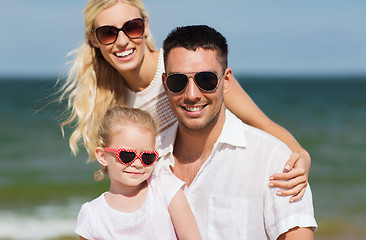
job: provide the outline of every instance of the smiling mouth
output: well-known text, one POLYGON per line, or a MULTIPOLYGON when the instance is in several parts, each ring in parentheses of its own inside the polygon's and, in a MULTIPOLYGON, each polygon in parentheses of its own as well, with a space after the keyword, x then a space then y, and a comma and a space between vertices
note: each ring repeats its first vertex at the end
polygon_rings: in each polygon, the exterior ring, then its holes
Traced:
POLYGON ((123 58, 128 56, 132 54, 135 50, 134 49, 130 49, 122 52, 117 52, 114 54, 116 57, 123 58))
POLYGON ((186 111, 191 112, 198 112, 202 110, 205 106, 205 105, 201 106, 197 106, 189 107, 187 106, 183 107, 186 111))
POLYGON ((140 172, 126 172, 127 174, 134 175, 141 175, 144 173, 140 172))

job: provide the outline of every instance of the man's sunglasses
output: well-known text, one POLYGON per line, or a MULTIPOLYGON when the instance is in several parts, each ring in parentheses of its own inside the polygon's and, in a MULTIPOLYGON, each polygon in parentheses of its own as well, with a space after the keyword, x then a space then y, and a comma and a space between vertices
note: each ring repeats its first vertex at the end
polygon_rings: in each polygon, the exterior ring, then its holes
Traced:
MULTIPOLYGON (((223 73, 218 77, 216 73, 209 71, 205 71, 196 73, 193 77, 195 83, 197 87, 201 90, 205 92, 212 92, 217 88, 219 80, 223 75, 224 74, 226 69, 224 69, 223 73)), ((183 92, 186 88, 188 84, 189 78, 190 76, 187 75, 182 73, 173 73, 166 76, 165 83, 168 89, 171 93, 176 94, 183 92)))
POLYGON ((136 39, 141 37, 144 33, 145 28, 144 25, 144 19, 142 18, 135 18, 124 23, 124 25, 120 28, 118 28, 114 26, 107 25, 96 28, 91 31, 95 33, 98 40, 101 44, 106 45, 113 44, 117 39, 120 31, 122 31, 125 35, 131 39, 136 39))
POLYGON ((104 151, 109 152, 114 152, 117 158, 122 164, 126 165, 130 164, 136 160, 136 159, 140 159, 143 165, 147 166, 151 166, 158 158, 158 153, 155 151, 144 151, 139 154, 139 156, 135 150, 129 150, 122 148, 117 149, 109 148, 104 148, 104 151))

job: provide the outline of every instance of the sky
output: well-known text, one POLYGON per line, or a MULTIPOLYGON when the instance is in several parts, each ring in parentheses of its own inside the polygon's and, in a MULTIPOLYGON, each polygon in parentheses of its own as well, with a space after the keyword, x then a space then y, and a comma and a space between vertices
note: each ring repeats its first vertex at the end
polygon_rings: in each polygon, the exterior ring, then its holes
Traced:
MULTIPOLYGON (((229 45, 229 65, 236 74, 253 75, 361 75, 366 76, 366 0, 360 0, 198 0, 144 0, 149 15, 150 27, 159 48, 168 33, 175 27, 184 25, 205 24, 215 28, 226 37, 229 45)), ((67 70, 67 62, 72 61, 72 56, 66 56, 71 51, 79 47, 84 40, 83 10, 88 0, 0 0, 0 76, 58 76, 67 70)))

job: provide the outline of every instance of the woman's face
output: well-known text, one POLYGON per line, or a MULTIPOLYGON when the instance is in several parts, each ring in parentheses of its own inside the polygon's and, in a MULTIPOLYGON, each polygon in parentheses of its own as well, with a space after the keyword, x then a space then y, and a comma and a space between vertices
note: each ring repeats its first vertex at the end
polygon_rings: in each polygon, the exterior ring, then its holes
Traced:
MULTIPOLYGON (((144 33, 140 38, 134 39, 127 37, 123 31, 120 31, 118 37, 114 43, 108 45, 104 45, 100 43, 94 34, 92 35, 91 40, 93 46, 100 49, 103 56, 123 77, 125 71, 136 71, 141 65, 146 51, 148 51, 145 41, 145 37, 149 34, 149 29, 147 20, 145 20, 145 29, 144 33)), ((102 26, 109 25, 120 28, 128 21, 133 19, 142 17, 137 8, 129 4, 121 2, 119 2, 111 7, 106 9, 97 15, 94 21, 94 29, 102 26)))

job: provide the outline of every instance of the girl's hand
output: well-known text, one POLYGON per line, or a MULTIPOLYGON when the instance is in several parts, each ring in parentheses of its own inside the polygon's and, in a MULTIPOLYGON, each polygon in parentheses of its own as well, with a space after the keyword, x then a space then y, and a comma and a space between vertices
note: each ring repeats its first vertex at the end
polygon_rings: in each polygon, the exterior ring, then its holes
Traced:
POLYGON ((308 181, 308 174, 310 169, 311 161, 310 155, 305 151, 301 152, 294 152, 290 157, 285 166, 285 173, 280 173, 274 174, 270 177, 270 181, 269 186, 272 187, 276 187, 285 189, 287 190, 281 190, 277 191, 277 195, 282 196, 288 196, 292 195, 293 197, 290 198, 290 202, 296 201, 302 198, 304 194, 308 181))

